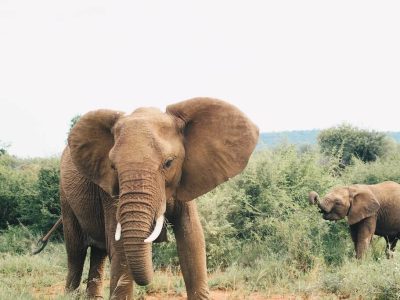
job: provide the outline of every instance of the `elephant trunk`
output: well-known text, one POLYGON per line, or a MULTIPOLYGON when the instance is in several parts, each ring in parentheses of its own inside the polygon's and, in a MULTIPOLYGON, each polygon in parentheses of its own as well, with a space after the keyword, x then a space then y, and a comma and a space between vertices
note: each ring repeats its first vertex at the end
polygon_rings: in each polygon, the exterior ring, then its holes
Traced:
POLYGON ((314 191, 311 191, 309 194, 309 201, 310 205, 318 205, 320 203, 320 199, 318 193, 314 191))
POLYGON ((142 209, 144 207, 135 202, 140 199, 126 199, 120 198, 121 203, 120 210, 121 233, 126 259, 134 280, 138 285, 145 285, 149 284, 153 277, 152 254, 152 249, 151 244, 145 243, 144 240, 150 235, 152 222, 154 217, 150 209, 142 209))
POLYGON ((122 189, 120 194, 118 218, 120 223, 121 235, 127 262, 134 280, 139 285, 146 285, 150 283, 153 277, 152 250, 151 240, 157 238, 157 232, 152 233, 157 219, 165 213, 161 208, 162 199, 159 186, 155 185, 156 181, 146 180, 146 178, 132 178, 121 185, 122 189))
POLYGON ((317 192, 313 191, 309 193, 309 201, 310 205, 317 205, 322 213, 326 213, 327 211, 326 202, 323 200, 321 201, 319 196, 317 192))

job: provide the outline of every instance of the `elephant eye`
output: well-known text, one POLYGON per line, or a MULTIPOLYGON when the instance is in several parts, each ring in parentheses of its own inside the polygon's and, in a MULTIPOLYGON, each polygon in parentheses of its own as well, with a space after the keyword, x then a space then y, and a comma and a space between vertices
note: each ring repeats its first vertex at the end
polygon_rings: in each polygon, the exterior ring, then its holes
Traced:
POLYGON ((170 158, 166 159, 163 165, 165 169, 167 169, 171 167, 173 160, 173 158, 170 158))

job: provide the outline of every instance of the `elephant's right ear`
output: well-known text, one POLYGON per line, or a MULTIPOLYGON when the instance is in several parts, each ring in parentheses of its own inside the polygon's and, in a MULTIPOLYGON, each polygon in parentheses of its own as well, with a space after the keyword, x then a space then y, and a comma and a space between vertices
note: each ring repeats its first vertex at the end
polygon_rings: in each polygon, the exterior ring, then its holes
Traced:
POLYGON ((96 110, 83 115, 71 130, 68 139, 72 160, 80 173, 98 185, 105 191, 111 195, 113 194, 113 188, 118 180, 116 172, 112 169, 109 157, 109 153, 114 144, 114 137, 112 132, 112 128, 123 113, 117 111, 107 110, 96 110))
POLYGON ((380 204, 372 192, 368 188, 361 186, 356 186, 349 187, 350 201, 351 205, 349 209, 348 218, 348 223, 351 225, 355 224, 368 217, 375 215, 380 208, 380 204))

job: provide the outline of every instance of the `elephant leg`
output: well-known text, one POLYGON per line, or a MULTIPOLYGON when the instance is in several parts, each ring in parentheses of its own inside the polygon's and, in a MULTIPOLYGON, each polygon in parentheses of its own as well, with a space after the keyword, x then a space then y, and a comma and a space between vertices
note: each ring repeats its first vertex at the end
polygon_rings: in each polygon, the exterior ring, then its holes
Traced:
POLYGON ((376 218, 372 217, 368 217, 359 222, 358 227, 357 237, 356 252, 356 258, 359 259, 363 258, 374 234, 376 226, 376 218))
POLYGON ((128 266, 126 262, 124 254, 120 255, 114 255, 111 259, 111 267, 110 290, 110 299, 121 299, 128 300, 132 299, 133 295, 133 279, 130 274, 128 266), (123 256, 123 259, 120 257, 123 256))
POLYGON ((82 275, 83 268, 86 255, 87 248, 85 245, 83 236, 81 228, 77 220, 69 206, 65 201, 62 201, 62 205, 63 227, 66 249, 68 260, 68 272, 65 289, 67 292, 71 292, 75 290, 79 287, 82 275))
POLYGON ((393 258, 393 255, 396 244, 398 239, 395 237, 391 237, 385 236, 386 244, 386 257, 389 259, 393 258))
POLYGON ((196 299, 209 299, 209 292, 207 278, 206 258, 204 234, 200 222, 195 201, 192 201, 178 204, 172 219, 173 228, 176 240, 179 259, 187 291, 187 296, 189 300, 196 299))
POLYGON ((350 232, 351 236, 354 246, 355 250, 357 247, 357 242, 358 230, 358 226, 359 224, 357 223, 353 225, 350 225, 350 232))
POLYGON ((105 259, 107 255, 106 251, 93 246, 92 245, 90 256, 90 265, 88 279, 87 288, 87 292, 88 298, 103 298, 103 281, 104 267, 105 259))
POLYGON ((110 299, 126 299, 128 300, 133 298, 133 281, 126 259, 122 239, 118 241, 115 241, 116 219, 116 206, 114 200, 110 199, 107 195, 103 194, 102 197, 104 212, 106 232, 106 247, 110 262, 110 299))
POLYGON ((392 242, 391 245, 391 249, 390 249, 393 253, 395 250, 395 249, 398 239, 399 238, 395 237, 392 242))

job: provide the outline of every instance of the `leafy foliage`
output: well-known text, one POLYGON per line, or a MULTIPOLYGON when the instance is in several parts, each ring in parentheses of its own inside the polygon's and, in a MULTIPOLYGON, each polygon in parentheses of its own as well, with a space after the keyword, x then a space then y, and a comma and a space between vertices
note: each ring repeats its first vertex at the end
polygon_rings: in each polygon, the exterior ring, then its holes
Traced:
POLYGON ((70 126, 69 131, 72 129, 79 120, 81 116, 82 115, 77 114, 79 115, 75 115, 70 121, 70 126))
POLYGON ((33 201, 25 204, 22 213, 21 220, 24 224, 29 225, 34 229, 41 231, 48 230, 57 220, 60 217, 61 213, 59 198, 59 165, 43 167, 39 170, 37 180, 35 187, 37 194, 33 201))
MULTIPOLYGON (((270 149, 278 146, 282 144, 282 143, 293 144, 301 147, 305 146, 306 147, 313 146, 317 145, 318 137, 322 130, 316 129, 310 130, 298 130, 288 131, 268 132, 264 132, 260 133, 259 142, 257 146, 258 150, 270 149)), ((385 132, 386 135, 397 143, 400 143, 400 132, 385 132)))
POLYGON ((36 195, 34 187, 35 183, 35 173, 31 166, 25 165, 23 160, 18 160, 6 154, 0 156, 0 229, 6 228, 7 224, 14 225, 19 223, 19 218, 21 217, 24 204, 29 199, 33 199, 36 195))
POLYGON ((59 180, 59 160, 54 158, 46 159, 21 159, 5 154, 0 157, 0 229, 5 229, 9 225, 23 224, 37 230, 46 230, 53 224, 60 214, 60 209, 58 192, 59 180))
POLYGON ((8 150, 9 145, 1 141, 0 142, 0 156, 6 154, 7 152, 7 148, 8 150))
POLYGON ((321 131, 318 137, 318 143, 322 153, 329 156, 334 155, 334 156, 341 155, 343 167, 351 164, 353 156, 364 162, 368 162, 375 161, 378 157, 382 157, 390 150, 390 142, 386 134, 379 132, 360 129, 343 123, 342 125, 321 131))
POLYGON ((332 166, 328 164, 320 164, 320 155, 315 151, 301 153, 297 151, 295 147, 290 145, 280 147, 272 151, 265 151, 255 154, 248 167, 243 174, 220 187, 214 192, 202 197, 199 203, 207 239, 209 266, 215 268, 224 268, 235 262, 253 266, 260 259, 266 256, 277 256, 284 261, 294 263, 298 272, 305 271, 312 267, 317 257, 325 256, 326 262, 336 264, 341 262, 343 257, 351 256, 352 246, 348 239, 348 235, 345 228, 338 230, 322 220, 313 207, 309 207, 307 197, 309 191, 314 189, 322 193, 333 186, 341 183, 338 178, 333 177, 329 174, 332 166), (343 244, 337 243, 333 249, 330 240, 338 237, 344 240, 343 244), (262 249, 258 253, 253 249, 262 249), (243 257, 243 252, 248 253, 243 257))

